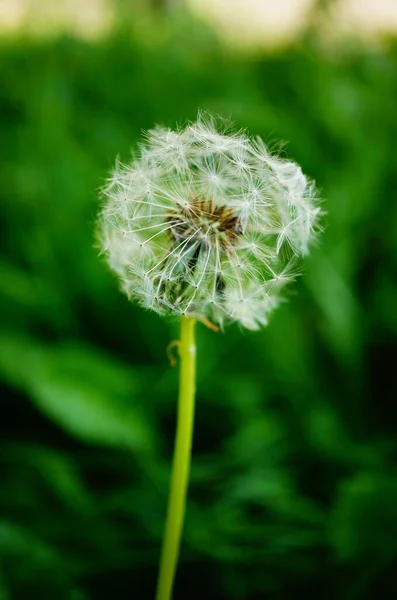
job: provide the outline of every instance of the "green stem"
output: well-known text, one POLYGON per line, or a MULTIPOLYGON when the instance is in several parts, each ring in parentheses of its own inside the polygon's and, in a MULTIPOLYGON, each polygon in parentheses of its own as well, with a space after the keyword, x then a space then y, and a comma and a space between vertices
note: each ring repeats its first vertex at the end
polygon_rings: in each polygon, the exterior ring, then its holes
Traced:
POLYGON ((181 317, 181 336, 179 344, 180 368, 177 428, 171 478, 171 483, 161 558, 156 600, 170 600, 177 566, 182 529, 185 511, 186 497, 189 475, 194 416, 196 353, 194 330, 195 326, 195 320, 187 317, 181 317))

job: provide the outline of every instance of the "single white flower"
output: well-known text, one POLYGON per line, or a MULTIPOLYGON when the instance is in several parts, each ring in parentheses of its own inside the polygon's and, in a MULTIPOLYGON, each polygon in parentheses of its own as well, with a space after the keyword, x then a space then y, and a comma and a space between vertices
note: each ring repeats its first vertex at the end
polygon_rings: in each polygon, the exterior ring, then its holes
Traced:
POLYGON ((123 289, 130 298, 159 313, 190 316, 222 325, 226 321, 235 321, 252 330, 267 323, 268 315, 279 303, 281 289, 295 277, 293 267, 297 258, 306 254, 318 228, 319 209, 314 183, 306 178, 297 164, 270 154, 262 140, 249 138, 244 132, 227 133, 223 122, 201 114, 197 121, 176 132, 158 127, 146 134, 146 143, 140 146, 140 155, 127 165, 117 164, 104 190, 106 200, 99 219, 100 243, 111 267, 118 274, 123 289))

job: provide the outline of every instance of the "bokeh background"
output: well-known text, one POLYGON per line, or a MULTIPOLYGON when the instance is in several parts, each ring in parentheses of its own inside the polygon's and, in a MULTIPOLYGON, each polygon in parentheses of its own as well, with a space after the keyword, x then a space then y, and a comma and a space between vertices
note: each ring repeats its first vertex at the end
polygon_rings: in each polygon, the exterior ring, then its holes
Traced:
POLYGON ((174 599, 283 600, 300 596, 342 600, 393 598, 397 592, 397 427, 396 392, 397 132, 397 9, 394 1, 204 1, 100 2, 6 0, 0 3, 0 377, 1 383, 0 600, 153 599, 165 512, 175 425, 177 370, 169 367, 165 347, 178 336, 178 324, 128 304, 93 244, 98 192, 117 155, 126 161, 142 130, 159 123, 172 127, 195 117, 199 108, 231 118, 272 145, 283 139, 286 150, 316 180, 325 200, 325 231, 287 303, 275 312, 268 328, 254 334, 232 326, 220 335, 199 326, 198 389, 193 466, 180 564, 174 599))

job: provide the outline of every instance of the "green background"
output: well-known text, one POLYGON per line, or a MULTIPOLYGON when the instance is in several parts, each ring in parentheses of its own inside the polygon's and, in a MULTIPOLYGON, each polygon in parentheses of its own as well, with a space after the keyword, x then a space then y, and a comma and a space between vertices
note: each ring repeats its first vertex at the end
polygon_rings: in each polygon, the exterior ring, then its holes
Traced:
POLYGON ((253 334, 232 326, 220 335, 198 326, 198 390, 193 465, 182 551, 174 598, 227 600, 288 599, 302 595, 345 600, 394 597, 397 592, 397 453, 396 368, 397 156, 397 45, 391 40, 381 51, 353 43, 327 48, 309 27, 299 42, 275 54, 245 56, 223 46, 207 28, 184 17, 165 19, 160 16, 131 26, 118 24, 112 34, 94 43, 63 37, 47 41, 20 36, 0 42, 0 378, 1 382, 0 599, 8 600, 32 598, 64 600, 153 598, 165 512, 174 430, 177 372, 167 364, 166 346, 178 336, 178 323, 144 311, 126 301, 93 244, 99 189, 118 154, 124 161, 144 130, 158 123, 172 127, 195 117, 199 108, 229 117, 272 145, 287 141, 286 152, 318 183, 327 213, 321 244, 314 249, 288 301, 273 314, 269 327, 253 334))

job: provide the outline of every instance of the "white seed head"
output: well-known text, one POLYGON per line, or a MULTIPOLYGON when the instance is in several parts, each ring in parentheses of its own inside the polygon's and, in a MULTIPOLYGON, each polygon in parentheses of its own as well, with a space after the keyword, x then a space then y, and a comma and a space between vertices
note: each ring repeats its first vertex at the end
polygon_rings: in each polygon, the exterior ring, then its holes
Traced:
POLYGON ((226 321, 235 321, 252 330, 267 323, 269 313, 279 304, 281 289, 294 278, 296 259, 306 254, 317 231, 320 210, 313 181, 307 179, 297 164, 270 154, 262 140, 249 138, 244 132, 230 133, 224 122, 205 115, 199 115, 198 121, 178 131, 157 127, 146 134, 146 143, 140 146, 140 155, 127 165, 118 162, 103 191, 105 202, 99 218, 99 235, 101 247, 111 267, 118 274, 124 293, 144 306, 162 314, 186 315, 210 320, 221 325, 226 321))

